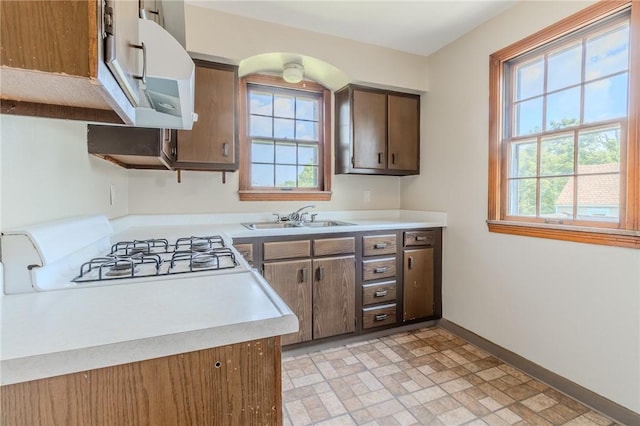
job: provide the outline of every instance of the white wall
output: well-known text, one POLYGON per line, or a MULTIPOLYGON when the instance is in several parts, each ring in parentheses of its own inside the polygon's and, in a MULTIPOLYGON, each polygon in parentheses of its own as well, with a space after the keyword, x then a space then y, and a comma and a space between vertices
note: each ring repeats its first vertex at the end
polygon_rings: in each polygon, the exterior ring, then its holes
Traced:
MULTIPOLYGON (((416 92, 427 89, 426 58, 393 50, 227 14, 187 4, 186 15, 186 47, 191 53, 236 64, 249 57, 274 52, 291 52, 320 59, 348 74, 352 81, 366 81, 382 86, 391 86, 416 92), (395 71, 398 64, 405 70, 402 74, 395 71)), ((186 171, 182 173, 182 183, 178 184, 176 174, 172 172, 154 171, 129 171, 129 213, 134 214, 150 213, 219 212, 289 212, 305 203, 301 202, 240 202, 238 198, 238 173, 227 173, 227 184, 222 184, 221 173, 193 172, 186 171)), ((400 177, 386 176, 332 175, 332 201, 314 202, 319 210, 396 209, 400 206, 400 177), (363 193, 371 190, 371 201, 365 203, 363 193)), ((331 146, 333 152, 333 129, 331 146)))
POLYGON ((448 212, 448 226, 444 235, 443 301, 444 317, 534 362, 632 410, 640 413, 640 252, 635 250, 488 233, 485 221, 487 216, 488 124, 488 59, 490 54, 586 6, 588 2, 554 2, 551 8, 548 2, 523 2, 429 57, 430 90, 423 102, 423 129, 425 136, 422 153, 422 172, 420 176, 402 180, 402 208, 439 210, 448 212))
POLYGON ((128 213, 128 191, 127 174, 124 169, 88 155, 86 134, 88 126, 83 122, 0 115, 0 140, 2 153, 0 165, 1 198, 0 229, 5 230, 28 224, 85 214, 106 214, 110 217, 122 216, 128 213), (116 200, 112 207, 109 203, 109 191, 111 183, 115 186, 116 200))

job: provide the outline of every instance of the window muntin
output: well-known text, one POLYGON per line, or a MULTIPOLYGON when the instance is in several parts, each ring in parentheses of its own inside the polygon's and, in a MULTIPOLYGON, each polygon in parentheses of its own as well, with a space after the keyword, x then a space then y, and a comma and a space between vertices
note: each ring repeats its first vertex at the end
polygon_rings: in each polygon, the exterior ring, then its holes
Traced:
MULTIPOLYGON (((492 232, 636 248, 640 248, 640 106, 640 3, 628 0, 617 2, 598 2, 546 28, 490 55, 488 229, 492 232), (573 134, 573 173, 563 174, 566 164, 553 166, 548 160, 541 174, 540 163, 542 141, 564 133, 573 134), (547 96, 579 86, 580 115, 578 119, 558 119, 553 107, 547 114, 547 96), (578 64, 578 50, 571 41, 581 44, 580 81, 576 83, 575 68, 559 66, 560 62, 578 64), (555 68, 572 69, 566 75, 553 77, 551 85, 547 73, 555 68), (602 188, 598 203, 593 202, 594 187, 602 188), (547 216, 556 214, 572 218, 564 220, 547 216), (559 195, 552 186, 564 183, 559 195), (550 198, 550 193, 558 197, 551 203, 542 200, 550 198), (611 198, 618 201, 617 206, 612 206, 611 198), (628 87, 627 91, 620 90, 620 85, 628 87), (518 84, 509 85, 517 78, 518 84)), ((544 144, 550 149, 571 146, 567 144, 544 144)))
POLYGON ((316 93, 309 93, 263 86, 254 84, 248 84, 249 114, 248 136, 250 143, 250 180, 252 188, 294 188, 319 189, 320 117, 319 113, 323 95, 316 93))
POLYGON ((621 173, 620 169, 623 138, 628 113, 629 71, 629 12, 588 27, 552 43, 505 62, 504 67, 505 86, 504 99, 506 117, 502 143, 506 148, 507 156, 502 160, 506 163, 507 181, 504 187, 506 203, 505 219, 557 223, 593 223, 597 226, 619 226, 625 201, 620 192, 621 173))
POLYGON ((317 83, 306 81, 294 84, 285 82, 279 77, 256 74, 241 79, 240 120, 241 160, 239 194, 241 200, 330 200, 330 149, 329 140, 330 118, 330 104, 329 91, 317 83))

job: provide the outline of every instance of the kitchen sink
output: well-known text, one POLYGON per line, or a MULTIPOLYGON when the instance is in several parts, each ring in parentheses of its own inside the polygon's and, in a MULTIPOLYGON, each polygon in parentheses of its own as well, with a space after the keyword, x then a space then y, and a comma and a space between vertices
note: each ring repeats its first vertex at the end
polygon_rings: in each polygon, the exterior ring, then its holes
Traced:
POLYGON ((303 222, 265 222, 243 223, 241 224, 250 230, 271 229, 294 228, 308 227, 317 228, 323 227, 344 226, 355 225, 351 223, 334 220, 323 220, 325 221, 303 222))

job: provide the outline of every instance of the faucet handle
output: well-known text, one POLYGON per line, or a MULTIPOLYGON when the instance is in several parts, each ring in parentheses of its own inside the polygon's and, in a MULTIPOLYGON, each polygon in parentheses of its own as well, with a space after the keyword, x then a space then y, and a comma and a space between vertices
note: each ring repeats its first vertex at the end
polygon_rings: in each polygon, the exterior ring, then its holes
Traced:
POLYGON ((318 213, 314 213, 312 214, 311 215, 311 222, 315 222, 315 218, 317 217, 318 213))
POLYGON ((308 212, 303 212, 298 215, 298 219, 296 219, 300 222, 303 222, 304 220, 304 216, 308 214, 308 212))
POLYGON ((272 213, 272 215, 276 216, 275 222, 277 223, 278 222, 281 220, 281 217, 279 213, 272 213))

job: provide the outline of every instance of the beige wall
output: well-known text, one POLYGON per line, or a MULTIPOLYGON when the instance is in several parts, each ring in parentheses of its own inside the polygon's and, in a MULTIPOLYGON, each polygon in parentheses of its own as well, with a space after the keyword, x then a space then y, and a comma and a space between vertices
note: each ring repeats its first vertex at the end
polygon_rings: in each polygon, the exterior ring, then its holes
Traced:
POLYGON ((0 115, 0 138, 2 155, 0 161, 1 229, 6 230, 28 224, 78 215, 102 213, 114 218, 128 213, 128 189, 127 174, 125 170, 104 161, 91 157, 87 154, 86 123, 71 121, 0 115), (113 207, 109 203, 110 185, 114 185, 116 198, 113 207))
POLYGON ((422 172, 419 177, 405 178, 402 182, 402 208, 439 210, 448 212, 448 226, 444 235, 443 305, 444 317, 536 363, 639 413, 640 411, 640 251, 635 250, 496 234, 487 232, 488 98, 488 55, 586 6, 585 2, 536 2, 524 2, 429 57, 430 90, 423 102, 423 129, 425 133, 422 155, 422 172))

